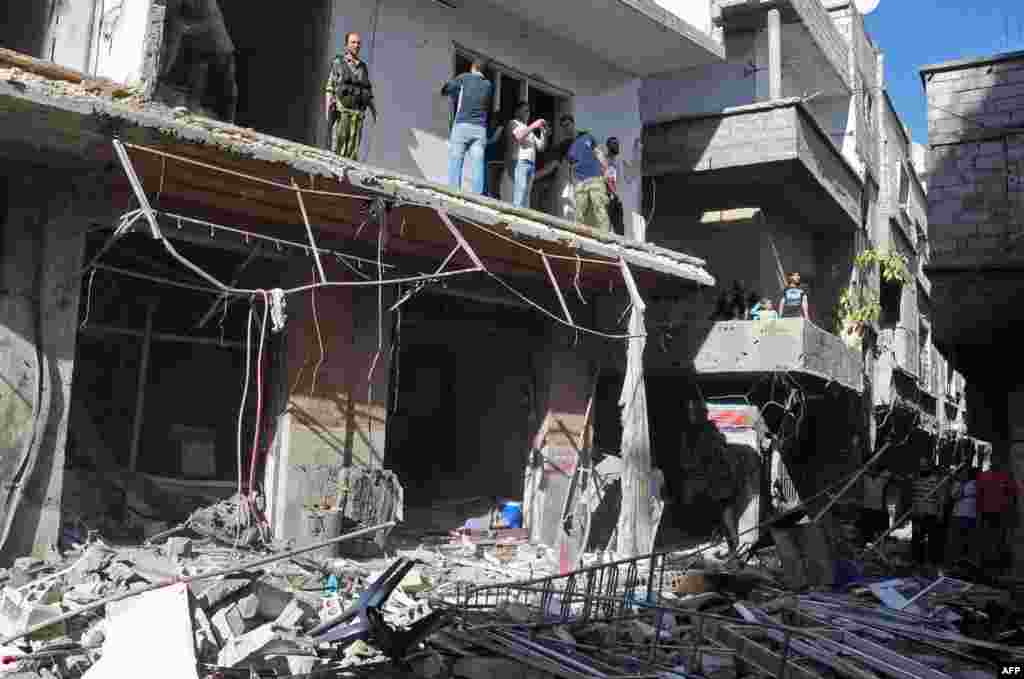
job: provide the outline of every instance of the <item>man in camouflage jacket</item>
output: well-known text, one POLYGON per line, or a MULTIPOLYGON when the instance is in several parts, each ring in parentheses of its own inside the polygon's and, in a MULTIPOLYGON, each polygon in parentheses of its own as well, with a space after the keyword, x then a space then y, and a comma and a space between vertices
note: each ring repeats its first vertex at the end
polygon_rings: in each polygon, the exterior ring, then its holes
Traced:
POLYGON ((358 56, 361 45, 361 35, 350 32, 345 35, 346 51, 334 58, 325 89, 326 101, 326 113, 329 124, 329 149, 340 156, 351 159, 357 159, 361 140, 365 111, 369 110, 376 123, 377 115, 374 103, 372 87, 366 64, 358 56))

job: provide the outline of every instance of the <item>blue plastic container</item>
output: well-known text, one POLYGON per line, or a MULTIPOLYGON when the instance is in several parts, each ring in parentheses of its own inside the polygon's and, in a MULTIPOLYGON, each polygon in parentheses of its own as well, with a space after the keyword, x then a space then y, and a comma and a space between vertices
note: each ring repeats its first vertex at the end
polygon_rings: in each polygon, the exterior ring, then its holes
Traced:
POLYGON ((522 502, 505 502, 501 509, 502 517, 506 528, 522 528, 522 502))

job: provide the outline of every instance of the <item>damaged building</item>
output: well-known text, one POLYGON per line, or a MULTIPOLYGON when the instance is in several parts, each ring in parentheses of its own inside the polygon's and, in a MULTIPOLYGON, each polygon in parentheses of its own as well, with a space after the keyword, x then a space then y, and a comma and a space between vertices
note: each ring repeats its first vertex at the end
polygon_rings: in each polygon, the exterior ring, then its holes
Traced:
MULTIPOLYGON (((908 134, 886 93, 884 55, 866 33, 863 14, 849 1, 753 3, 721 0, 714 4, 713 26, 726 51, 725 61, 648 78, 641 88, 647 233, 650 242, 704 256, 720 286, 703 290, 697 303, 657 303, 648 320, 660 340, 649 348, 648 370, 652 407, 651 431, 656 450, 672 456, 665 444, 680 438, 680 422, 665 397, 684 374, 700 388, 687 396, 706 403, 737 455, 760 460, 760 473, 749 478, 747 528, 755 527, 769 508, 819 496, 873 459, 875 467, 912 473, 921 458, 948 463, 986 445, 964 442, 963 402, 954 390, 964 382, 936 348, 930 329, 927 199, 908 134), (764 299, 778 304, 789 272, 798 272, 808 300, 809 318, 750 320, 749 310, 764 299)), ((686 484, 707 484, 712 475, 688 468, 686 484)), ((845 486, 843 502, 860 503, 858 493, 845 486)))
POLYGON ((329 521, 420 520, 440 498, 521 498, 528 539, 557 547, 565 566, 586 548, 639 554, 714 527, 714 512, 697 511, 721 462, 709 432, 722 434, 740 491, 733 501, 747 546, 768 513, 819 495, 888 445, 888 461, 905 466, 963 438, 963 381, 935 347, 929 330, 925 196, 906 135, 885 94, 883 61, 853 4, 805 0, 774 4, 618 2, 594 10, 586 38, 573 29, 574 10, 559 3, 317 2, 305 13, 229 0, 128 2, 68 1, 18 10, 26 31, 0 36, 4 127, 7 307, 4 554, 23 554, 115 522, 146 535, 186 518, 193 508, 232 496, 246 498, 256 530, 279 539, 310 540, 329 521), (569 113, 598 139, 618 136, 623 153, 621 234, 597 232, 558 212, 552 187, 537 181, 530 210, 445 187, 449 109, 437 88, 476 58, 486 61, 497 113, 521 101, 550 121, 569 113), (347 31, 360 31, 381 117, 365 129, 358 164, 319 149, 328 135, 322 84, 347 31), (745 312, 762 297, 777 301, 790 271, 802 273, 811 318, 747 321, 745 312), (271 42, 306 45, 302 50, 267 51, 271 42), (907 275, 888 280, 890 263, 907 275))
MULTIPOLYGON (((6 256, 18 265, 6 268, 8 453, 4 457, 4 554, 40 553, 68 531, 79 538, 113 516, 139 528, 137 538, 185 518, 194 507, 238 493, 261 531, 280 539, 309 539, 311 512, 332 509, 350 519, 392 519, 440 496, 522 497, 530 536, 549 544, 586 540, 560 527, 576 469, 587 468, 594 413, 612 411, 623 432, 616 443, 624 499, 615 530, 619 552, 645 552, 653 547, 659 485, 651 466, 642 364, 645 295, 659 285, 681 300, 713 282, 700 259, 633 238, 618 236, 433 184, 445 156, 442 118, 423 110, 421 118, 398 97, 389 124, 426 135, 413 148, 424 155, 399 162, 383 143, 368 155, 391 170, 348 162, 308 145, 323 132, 317 65, 293 63, 294 72, 313 74, 306 83, 279 69, 280 82, 298 88, 292 98, 260 77, 257 25, 284 30, 266 17, 246 17, 231 3, 200 3, 211 34, 231 33, 236 78, 225 76, 227 46, 197 65, 202 45, 169 45, 182 31, 177 3, 124 3, 112 14, 85 2, 60 4, 49 17, 24 17, 39 39, 3 53, 6 256), (598 389, 598 380, 617 375, 619 392, 598 389), (114 44, 127 55, 116 64, 108 59, 114 44)), ((510 62, 501 91, 544 102, 558 86, 579 94, 553 103, 596 128, 638 113, 637 76, 662 62, 659 44, 620 73, 587 63, 583 52, 539 32, 536 41, 569 52, 546 62, 565 70, 536 78, 524 52, 496 42, 489 48, 510 62)), ((415 46, 399 13, 376 16, 380 54, 396 62, 372 62, 385 106, 401 57, 398 45, 415 46)), ((717 58, 718 44, 699 34, 674 48, 678 67, 717 58)), ((435 72, 417 75, 426 88, 453 75, 451 59, 467 52, 447 42, 435 72)), ((662 10, 634 17, 635 28, 662 37, 668 15, 662 10)), ((342 28, 357 19, 345 16, 326 27, 318 39, 326 60, 342 28)), ((669 24, 675 42, 693 28, 675 17, 669 24)), ((630 236, 643 233, 634 200, 630 236)), ((420 8, 424 21, 448 16, 420 8)))

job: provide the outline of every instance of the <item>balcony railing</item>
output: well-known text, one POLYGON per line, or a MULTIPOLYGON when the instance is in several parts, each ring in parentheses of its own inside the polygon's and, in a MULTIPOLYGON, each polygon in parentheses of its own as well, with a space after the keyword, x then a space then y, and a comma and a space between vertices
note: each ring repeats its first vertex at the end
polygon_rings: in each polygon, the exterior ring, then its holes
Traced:
POLYGON ((666 343, 663 351, 650 350, 647 363, 652 371, 689 364, 701 375, 749 374, 779 372, 795 372, 817 377, 827 382, 836 382, 859 393, 863 388, 863 360, 837 336, 801 318, 762 321, 711 321, 686 325, 687 332, 666 343))

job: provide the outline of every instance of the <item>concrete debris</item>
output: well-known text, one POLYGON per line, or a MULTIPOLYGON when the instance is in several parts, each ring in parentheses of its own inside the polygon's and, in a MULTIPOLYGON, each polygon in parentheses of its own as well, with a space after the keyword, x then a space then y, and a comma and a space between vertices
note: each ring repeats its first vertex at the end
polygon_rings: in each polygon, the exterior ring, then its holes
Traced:
MULTIPOLYGON (((694 552, 669 552, 616 561, 605 554, 585 554, 581 569, 561 574, 554 553, 525 539, 509 559, 497 558, 502 544, 487 521, 468 529, 460 518, 456 540, 448 530, 422 531, 415 542, 407 525, 391 533, 397 556, 357 560, 312 552, 251 567, 255 547, 225 547, 217 537, 189 528, 148 547, 112 547, 96 537, 65 552, 63 560, 20 559, 9 572, 0 609, 0 629, 6 638, 59 615, 58 623, 6 643, 0 674, 30 678, 51 676, 99 678, 136 675, 140 656, 156 668, 145 675, 189 677, 310 676, 339 677, 357 667, 386 675, 411 671, 424 679, 579 679, 596 676, 702 677, 733 679, 759 676, 960 679, 994 675, 1000 663, 1024 663, 1024 612, 1017 605, 1017 583, 982 582, 950 573, 933 577, 872 562, 860 563, 851 582, 810 585, 826 567, 808 568, 810 543, 790 539, 761 551, 757 567, 713 557, 713 545, 694 552), (97 608, 97 602, 155 584, 169 585, 97 608), (210 573, 210 580, 187 581, 192 575, 210 573), (67 614, 91 605, 95 608, 68 619, 67 614), (785 561, 803 559, 798 569, 785 561)), ((220 506, 209 515, 230 516, 230 510, 220 506)), ((833 581, 845 568, 832 565, 833 581)), ((828 553, 847 554, 830 543, 828 553)))

